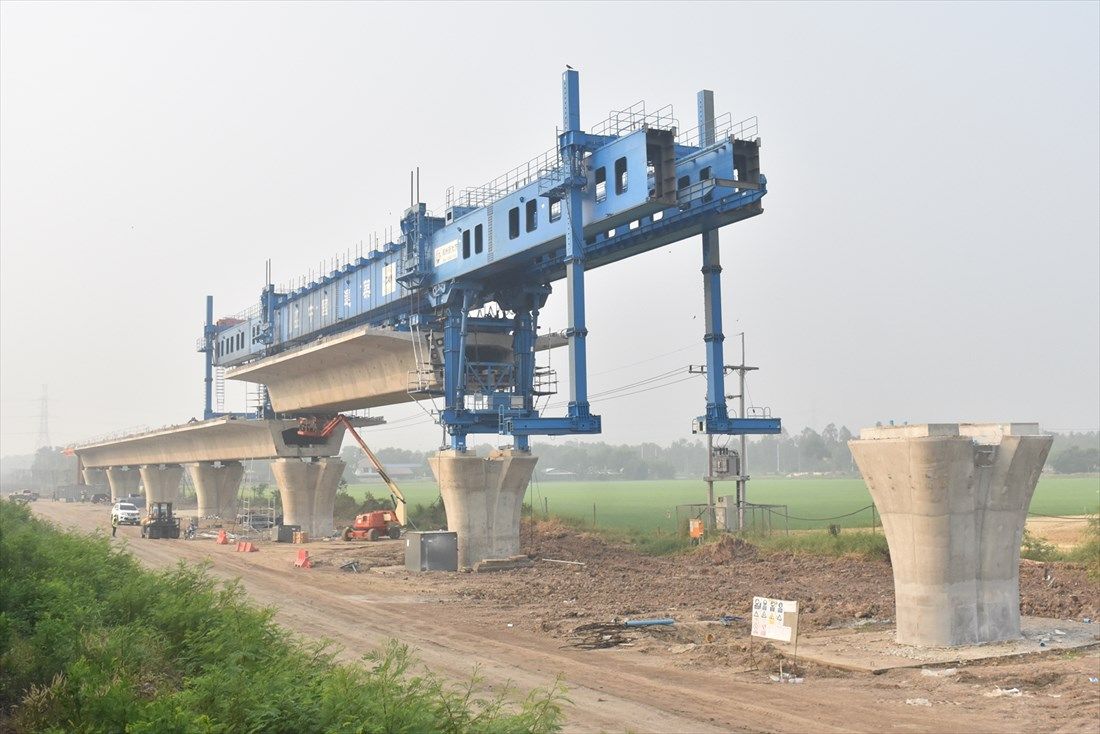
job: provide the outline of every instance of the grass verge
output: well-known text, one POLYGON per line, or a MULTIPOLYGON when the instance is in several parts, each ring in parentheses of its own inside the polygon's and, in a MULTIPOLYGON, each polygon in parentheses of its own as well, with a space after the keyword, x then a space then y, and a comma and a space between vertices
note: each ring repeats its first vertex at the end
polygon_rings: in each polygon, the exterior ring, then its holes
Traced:
POLYGON ((273 610, 251 607, 237 583, 218 584, 203 569, 181 565, 164 572, 147 571, 130 554, 112 549, 106 537, 66 534, 31 516, 27 508, 0 501, 0 730, 51 732, 310 732, 333 731, 398 732, 551 732, 560 729, 560 704, 564 699, 560 682, 511 706, 509 690, 485 696, 477 678, 455 687, 419 669, 406 647, 395 643, 365 658, 361 665, 337 663, 329 646, 304 642, 272 622, 273 610))

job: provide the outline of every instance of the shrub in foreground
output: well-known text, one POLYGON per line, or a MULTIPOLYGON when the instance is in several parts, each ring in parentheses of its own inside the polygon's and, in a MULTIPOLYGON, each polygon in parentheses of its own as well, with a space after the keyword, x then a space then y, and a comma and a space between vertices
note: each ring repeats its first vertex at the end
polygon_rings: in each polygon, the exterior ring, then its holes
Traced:
POLYGON ((533 693, 517 706, 506 703, 507 691, 481 698, 478 678, 456 688, 429 674, 417 674, 408 649, 395 643, 357 665, 336 663, 333 651, 323 645, 305 643, 273 623, 271 610, 250 607, 237 583, 218 584, 201 568, 183 566, 159 573, 144 570, 128 553, 112 550, 106 538, 62 533, 11 503, 0 503, 0 730, 78 732, 119 731, 136 732, 547 732, 559 729, 561 685, 533 693))

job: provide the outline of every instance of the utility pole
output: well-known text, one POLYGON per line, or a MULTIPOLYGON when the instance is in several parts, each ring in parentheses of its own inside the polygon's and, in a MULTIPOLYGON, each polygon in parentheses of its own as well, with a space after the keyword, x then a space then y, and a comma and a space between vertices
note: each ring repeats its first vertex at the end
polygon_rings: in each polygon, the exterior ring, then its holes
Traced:
POLYGON ((708 433, 707 436, 707 473, 705 479, 707 486, 707 514, 712 532, 717 530, 715 497, 714 492, 714 471, 713 448, 713 435, 708 433))

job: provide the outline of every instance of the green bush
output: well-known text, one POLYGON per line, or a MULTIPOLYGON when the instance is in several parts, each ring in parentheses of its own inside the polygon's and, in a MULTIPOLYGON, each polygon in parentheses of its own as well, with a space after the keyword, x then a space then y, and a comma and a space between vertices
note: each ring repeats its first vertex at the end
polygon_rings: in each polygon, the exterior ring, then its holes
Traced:
POLYGON ((129 554, 112 549, 105 537, 63 534, 11 503, 0 503, 0 718, 19 731, 100 732, 302 732, 325 731, 402 732, 545 732, 558 730, 563 693, 560 683, 532 694, 517 706, 506 705, 506 691, 481 699, 478 678, 454 688, 429 674, 416 674, 409 650, 395 643, 366 659, 366 665, 339 664, 325 645, 305 643, 272 623, 272 610, 250 607, 237 583, 217 584, 203 568, 180 566, 157 574, 143 569, 129 554))
POLYGON ((1063 555, 1054 544, 1033 534, 1025 528, 1022 538, 1021 547, 1021 558, 1035 561, 1048 562, 1063 559, 1063 555))
POLYGON ((834 536, 827 531, 807 531, 789 535, 776 535, 753 537, 748 541, 767 552, 786 552, 802 554, 889 560, 889 548, 884 534, 864 531, 840 532, 834 536))
POLYGON ((1066 555, 1069 560, 1085 564, 1087 564, 1089 577, 1095 580, 1100 580, 1100 515, 1093 515, 1088 520, 1088 524, 1082 542, 1066 555))
POLYGON ((427 505, 418 503, 409 510, 408 515, 409 523, 413 528, 421 530, 447 529, 447 519, 442 497, 438 496, 433 502, 427 505))

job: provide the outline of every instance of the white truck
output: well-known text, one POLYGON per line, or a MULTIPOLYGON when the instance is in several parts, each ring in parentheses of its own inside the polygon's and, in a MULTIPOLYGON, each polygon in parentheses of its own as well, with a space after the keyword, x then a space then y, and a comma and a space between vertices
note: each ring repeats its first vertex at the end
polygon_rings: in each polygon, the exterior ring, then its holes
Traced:
POLYGON ((117 502, 112 508, 111 513, 112 521, 117 520, 120 525, 125 524, 136 525, 140 524, 140 514, 138 509, 134 504, 126 502, 117 502))

